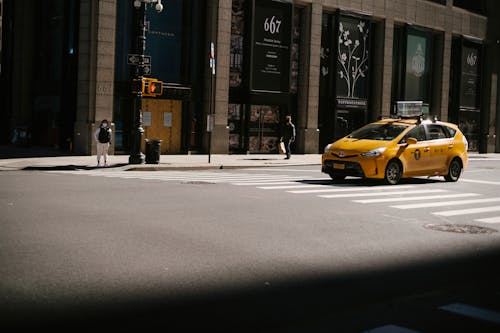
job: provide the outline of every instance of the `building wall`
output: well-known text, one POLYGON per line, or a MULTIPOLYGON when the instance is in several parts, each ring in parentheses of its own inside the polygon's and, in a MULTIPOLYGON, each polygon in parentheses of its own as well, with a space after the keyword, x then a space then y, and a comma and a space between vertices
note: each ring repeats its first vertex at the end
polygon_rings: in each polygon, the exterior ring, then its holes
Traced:
POLYGON ((102 119, 111 120, 113 115, 114 74, 116 11, 116 0, 82 0, 80 10, 79 73, 78 74, 77 111, 74 139, 76 154, 95 154, 96 147, 92 136, 96 127, 98 127, 102 119))
MULTIPOLYGON (((446 0, 446 5, 440 5, 430 1, 416 0, 296 0, 294 6, 302 7, 299 83, 296 114, 297 140, 295 150, 299 153, 317 153, 319 142, 318 124, 320 63, 320 55, 323 13, 333 13, 340 10, 369 16, 375 25, 373 41, 377 46, 372 54, 372 82, 369 121, 381 116, 389 116, 391 108, 394 26, 410 24, 430 29, 438 35, 435 55, 437 68, 433 74, 432 112, 444 120, 449 120, 450 65, 452 53, 452 38, 459 36, 468 36, 484 41, 486 46, 483 59, 487 59, 483 70, 484 82, 481 93, 484 143, 482 150, 489 152, 500 150, 500 120, 499 113, 498 54, 498 22, 485 17, 453 6, 453 0, 446 0)), ((92 134, 102 119, 113 120, 116 14, 117 0, 80 0, 78 81, 74 138, 73 145, 75 154, 95 154, 92 134)), ((31 97, 34 87, 29 85, 34 71, 33 41, 36 12, 29 5, 29 1, 11 1, 14 25, 11 39, 15 41, 12 50, 1 49, 3 54, 12 53, 12 66, 9 70, 8 98, 1 102, 10 108, 2 111, 2 118, 7 120, 3 128, 7 131, 30 121, 34 102, 31 97)), ((209 46, 211 41, 215 42, 217 59, 215 85, 214 127, 211 137, 210 149, 212 153, 228 153, 228 136, 227 117, 229 97, 229 86, 232 0, 209 0, 207 8, 206 62, 203 72, 199 74, 206 87, 210 86, 211 72, 208 62, 209 46)), ((495 0, 487 0, 488 5, 496 10, 487 12, 491 18, 498 17, 498 5, 495 0)), ((210 111, 210 96, 207 88, 204 99, 204 112, 206 116, 210 111)), ((209 135, 203 132, 203 149, 208 149, 209 135)))

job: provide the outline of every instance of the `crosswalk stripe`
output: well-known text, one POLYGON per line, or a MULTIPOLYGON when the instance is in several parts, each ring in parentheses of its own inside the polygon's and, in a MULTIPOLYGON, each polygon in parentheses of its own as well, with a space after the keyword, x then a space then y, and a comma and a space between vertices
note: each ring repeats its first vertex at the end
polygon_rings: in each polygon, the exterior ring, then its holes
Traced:
POLYGON ((325 195, 319 195, 319 197, 326 198, 345 198, 352 197, 375 196, 379 196, 402 195, 407 195, 425 193, 434 193, 447 192, 447 190, 435 189, 437 190, 425 190, 403 191, 384 192, 358 193, 341 194, 325 195))
POLYGON ((477 307, 461 303, 454 303, 439 307, 439 309, 449 312, 469 317, 489 322, 500 324, 500 313, 490 310, 484 309, 477 307))
POLYGON ((437 212, 432 213, 435 215, 448 217, 450 216, 465 215, 478 213, 482 213, 500 211, 500 206, 491 206, 489 207, 476 208, 457 210, 453 210, 437 212))
POLYGON ((425 200, 444 199, 459 198, 476 196, 480 196, 480 194, 474 193, 461 193, 459 194, 440 195, 428 196, 407 197, 389 198, 369 199, 355 200, 352 202, 361 203, 377 203, 392 202, 390 203, 401 201, 410 201, 425 200))
POLYGON ((483 184, 496 185, 500 185, 500 182, 496 182, 480 180, 464 179, 462 179, 459 181, 464 182, 476 183, 483 184))
POLYGON ((297 191, 289 191, 289 193, 299 194, 312 193, 318 193, 339 192, 362 191, 378 191, 386 189, 398 189, 414 188, 414 185, 405 185, 397 186, 397 188, 393 186, 375 186, 371 187, 361 186, 354 186, 356 187, 350 186, 337 186, 333 187, 330 185, 326 185, 332 188, 320 189, 303 190, 297 191))
POLYGON ((483 199, 461 200, 454 201, 434 202, 420 203, 416 204, 398 205, 390 206, 390 207, 399 209, 403 209, 426 208, 437 207, 448 206, 461 205, 479 203, 483 203, 496 202, 500 201, 500 198, 487 198, 483 199))
POLYGON ((180 172, 156 173, 153 175, 142 172, 90 172, 86 173, 82 172, 71 172, 75 174, 114 178, 135 179, 146 179, 169 180, 201 180, 219 182, 229 182, 236 181, 239 183, 244 183, 257 182, 264 184, 268 184, 276 182, 291 181, 298 181, 303 179, 301 177, 284 175, 246 174, 224 174, 202 173, 178 173, 180 172))
POLYGON ((262 186, 257 188, 261 189, 265 189, 267 190, 272 189, 284 189, 311 188, 321 188, 327 186, 327 185, 307 184, 301 184, 299 185, 292 185, 272 186, 262 186))
POLYGON ((495 216, 497 217, 485 218, 481 219, 477 219, 475 220, 476 222, 489 223, 500 223, 500 216, 495 216))
POLYGON ((268 182, 270 181, 265 182, 253 180, 253 181, 244 182, 232 183, 231 182, 232 185, 241 186, 253 186, 272 185, 288 185, 297 184, 297 181, 292 181, 272 182, 268 182))

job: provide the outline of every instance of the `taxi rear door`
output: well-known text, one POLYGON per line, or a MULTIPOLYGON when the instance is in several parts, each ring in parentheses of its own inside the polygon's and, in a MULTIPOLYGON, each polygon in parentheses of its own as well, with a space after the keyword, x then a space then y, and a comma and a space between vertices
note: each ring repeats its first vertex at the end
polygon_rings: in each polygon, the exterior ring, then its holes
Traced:
POLYGON ((449 138, 447 133, 441 125, 437 124, 427 124, 426 128, 430 146, 430 158, 429 165, 430 169, 436 172, 440 172, 447 169, 448 163, 449 152, 453 147, 453 138, 449 138))

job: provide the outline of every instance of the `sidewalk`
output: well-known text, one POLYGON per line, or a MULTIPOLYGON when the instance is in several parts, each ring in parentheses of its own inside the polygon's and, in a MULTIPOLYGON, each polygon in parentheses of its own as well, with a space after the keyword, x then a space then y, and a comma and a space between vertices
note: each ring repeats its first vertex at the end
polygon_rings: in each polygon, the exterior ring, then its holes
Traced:
MULTIPOLYGON (((144 164, 138 165, 128 164, 129 155, 115 155, 109 156, 108 167, 97 167, 96 162, 96 156, 63 156, 41 157, 6 158, 0 159, 0 171, 19 170, 91 170, 95 169, 136 170, 152 171, 170 169, 212 169, 235 168, 260 167, 297 166, 315 165, 319 168, 321 164, 321 154, 295 154, 288 160, 284 160, 284 155, 272 154, 252 154, 248 155, 212 154, 208 164, 208 154, 187 155, 161 155, 159 164, 144 164)), ((500 153, 487 154, 469 153, 469 160, 485 160, 489 159, 500 160, 500 153)))
MULTIPOLYGON (((108 168, 123 170, 132 170, 136 169, 145 170, 182 169, 210 169, 258 167, 294 166, 307 165, 315 165, 319 166, 321 163, 321 154, 298 154, 294 155, 288 160, 284 160, 284 155, 272 154, 254 154, 246 155, 212 154, 208 163, 208 154, 198 154, 194 155, 161 155, 159 164, 142 164, 138 165, 128 164, 129 155, 113 155, 108 158, 108 168)), ((39 157, 4 159, 0 159, 0 171, 31 169, 32 170, 46 170, 57 169, 61 170, 92 169, 104 169, 104 167, 97 167, 96 156, 69 156, 39 157)))

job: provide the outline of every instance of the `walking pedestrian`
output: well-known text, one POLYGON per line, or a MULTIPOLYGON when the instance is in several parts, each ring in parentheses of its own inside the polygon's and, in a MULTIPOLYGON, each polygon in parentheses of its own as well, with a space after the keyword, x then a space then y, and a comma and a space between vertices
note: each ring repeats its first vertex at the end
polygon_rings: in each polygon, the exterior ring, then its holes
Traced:
POLYGON ((97 166, 101 166, 101 156, 103 156, 104 162, 104 166, 108 166, 107 161, 108 156, 108 152, 111 142, 112 134, 111 136, 112 131, 108 125, 108 121, 105 119, 101 121, 100 127, 94 132, 94 137, 96 141, 97 151, 97 166))
POLYGON ((283 135, 281 139, 284 143, 285 145, 286 155, 285 159, 290 159, 291 155, 291 143, 295 141, 296 132, 295 127, 296 126, 292 123, 292 119, 290 115, 287 115, 285 119, 285 124, 283 130, 283 135))

